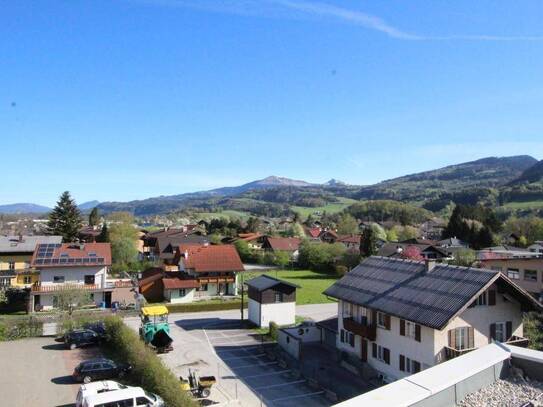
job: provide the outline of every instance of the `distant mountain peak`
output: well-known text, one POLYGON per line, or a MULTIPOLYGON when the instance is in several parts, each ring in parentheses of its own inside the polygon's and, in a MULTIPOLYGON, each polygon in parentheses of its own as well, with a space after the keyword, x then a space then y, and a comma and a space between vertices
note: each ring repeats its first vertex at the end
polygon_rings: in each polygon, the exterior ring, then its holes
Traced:
POLYGON ((81 210, 90 210, 98 206, 101 203, 97 200, 93 200, 91 201, 85 202, 78 205, 78 208, 81 210))
POLYGON ((322 185, 331 186, 343 186, 348 185, 344 182, 333 178, 331 179, 322 185))
POLYGON ((37 213, 45 213, 50 212, 51 208, 44 206, 32 203, 16 203, 12 204, 0 205, 0 213, 9 214, 37 213))
POLYGON ((272 175, 260 180, 254 181, 244 185, 265 185, 270 186, 268 185, 283 186, 309 186, 314 185, 302 180, 296 180, 284 177, 281 177, 272 175))

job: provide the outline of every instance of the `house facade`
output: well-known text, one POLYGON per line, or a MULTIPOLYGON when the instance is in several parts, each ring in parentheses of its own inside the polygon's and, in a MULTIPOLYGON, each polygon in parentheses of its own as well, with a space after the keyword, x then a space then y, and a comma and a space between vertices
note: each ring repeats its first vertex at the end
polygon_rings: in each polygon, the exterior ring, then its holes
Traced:
POLYGON ((338 325, 337 348, 352 355, 376 370, 385 381, 394 381, 495 341, 527 346, 527 340, 523 338, 522 316, 524 311, 543 309, 540 303, 502 274, 496 271, 457 267, 439 264, 378 257, 374 256, 367 259, 324 292, 338 301, 338 325))
POLYGON ((63 241, 61 236, 30 236, 20 235, 18 236, 0 236, 0 287, 7 288, 13 287, 16 288, 24 288, 30 286, 39 280, 39 273, 31 267, 31 263, 32 257, 37 245, 42 244, 59 244, 63 241))
POLYGON ((538 299, 543 298, 543 253, 540 257, 520 258, 490 258, 481 260, 481 265, 485 268, 502 272, 505 275, 538 299))
POLYGON ((29 311, 50 310, 56 308, 63 291, 77 288, 88 292, 92 302, 97 306, 111 307, 112 302, 133 302, 134 297, 132 293, 133 287, 131 281, 113 280, 108 280, 108 272, 111 265, 111 249, 109 243, 89 243, 85 244, 41 244, 37 246, 30 264, 39 272, 39 280, 31 286, 29 305, 29 311))

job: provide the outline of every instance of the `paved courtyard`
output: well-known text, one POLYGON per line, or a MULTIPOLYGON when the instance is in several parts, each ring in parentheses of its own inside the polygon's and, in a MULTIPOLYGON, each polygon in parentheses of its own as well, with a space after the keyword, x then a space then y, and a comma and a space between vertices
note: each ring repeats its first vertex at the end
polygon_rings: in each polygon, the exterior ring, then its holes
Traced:
MULTIPOLYGON (((218 312, 183 314, 170 314, 170 323, 171 334, 174 340, 174 351, 160 356, 176 375, 186 376, 189 369, 196 369, 200 375, 215 375, 219 381, 212 391, 210 400, 225 405, 259 406, 264 405, 281 407, 308 406, 329 406, 333 404, 325 398, 322 390, 311 388, 304 379, 296 376, 292 371, 275 360, 269 358, 266 353, 266 348, 273 345, 262 342, 262 338, 252 330, 242 328, 239 321, 240 311, 222 311, 218 312)), ((297 307, 297 314, 318 320, 334 316, 337 311, 337 303, 301 306, 297 307)), ((136 330, 139 326, 139 318, 129 318, 125 321, 136 330)))

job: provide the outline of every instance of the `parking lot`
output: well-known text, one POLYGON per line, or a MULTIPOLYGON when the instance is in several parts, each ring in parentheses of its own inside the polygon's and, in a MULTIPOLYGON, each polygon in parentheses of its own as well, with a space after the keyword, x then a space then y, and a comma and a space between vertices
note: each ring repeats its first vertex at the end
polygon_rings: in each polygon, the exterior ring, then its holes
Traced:
MULTIPOLYGON (((201 375, 214 375, 219 382, 212 389, 210 400, 225 405, 258 406, 262 405, 275 406, 328 406, 333 404, 324 397, 324 393, 321 389, 313 388, 301 377, 277 360, 268 357, 267 350, 273 344, 263 343, 261 336, 253 330, 241 328, 238 311, 223 311, 209 313, 171 314, 169 319, 174 351, 159 356, 179 376, 186 376, 189 369, 195 369, 201 375)), ((301 307, 298 313, 308 317, 325 318, 336 313, 337 304, 324 304, 326 305, 301 307)), ((139 319, 131 318, 125 321, 136 330, 139 326, 139 319)))
POLYGON ((2 400, 0 405, 14 407, 43 407, 60 406, 65 407, 74 405, 79 385, 72 380, 71 375, 75 366, 82 360, 97 356, 98 348, 77 349, 72 351, 65 349, 64 344, 55 342, 53 338, 32 338, 0 343, 0 360, 2 360, 2 369, 0 369, 0 388, 2 392, 2 400))

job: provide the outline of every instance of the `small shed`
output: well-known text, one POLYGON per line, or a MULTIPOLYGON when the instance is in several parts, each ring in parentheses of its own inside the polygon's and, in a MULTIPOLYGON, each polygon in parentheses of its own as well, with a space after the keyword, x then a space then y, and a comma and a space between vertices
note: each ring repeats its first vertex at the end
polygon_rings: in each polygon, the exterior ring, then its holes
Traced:
POLYGON ((250 321, 261 327, 268 326, 272 321, 279 325, 287 325, 295 323, 296 288, 301 288, 297 285, 263 274, 244 283, 248 286, 248 317, 250 321))

